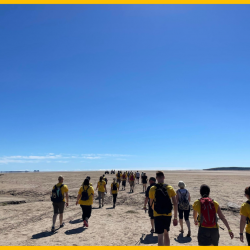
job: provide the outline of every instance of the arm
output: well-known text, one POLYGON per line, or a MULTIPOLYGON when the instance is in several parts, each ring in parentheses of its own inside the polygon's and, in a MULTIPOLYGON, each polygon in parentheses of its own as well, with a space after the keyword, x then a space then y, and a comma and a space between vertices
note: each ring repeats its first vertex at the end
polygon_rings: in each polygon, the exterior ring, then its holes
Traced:
POLYGON ((104 185, 105 191, 107 193, 106 185, 104 185))
POLYGON ((78 202, 81 196, 81 194, 78 194, 77 198, 76 205, 78 205, 78 202))
POLYGON ((149 198, 150 197, 146 197, 144 203, 144 210, 146 210, 146 206, 148 202, 149 198))
POLYGON ((174 196, 173 195, 172 200, 174 207, 174 221, 173 222, 176 220, 177 223, 174 223, 175 226, 178 224, 177 217, 178 206, 176 196, 174 196))
POLYGON ((226 227, 227 227, 229 234, 232 240, 234 236, 231 229, 230 228, 228 223, 220 208, 220 207, 219 205, 217 213, 219 217, 223 222, 226 227))
POLYGON ((69 200, 68 193, 69 192, 65 192, 66 200, 66 207, 68 207, 69 200))
POLYGON ((193 210, 193 214, 194 224, 197 225, 198 225, 197 217, 198 213, 196 210, 193 210))
POLYGON ((245 224, 246 226, 246 221, 247 217, 243 215, 241 215, 240 224, 240 234, 241 234, 243 235, 241 235, 240 236, 240 241, 243 242, 244 242, 243 232, 244 230, 245 224))
POLYGON ((188 200, 190 204, 191 201, 191 197, 189 192, 189 195, 188 200))
POLYGON ((99 185, 97 183, 96 191, 98 189, 99 185))

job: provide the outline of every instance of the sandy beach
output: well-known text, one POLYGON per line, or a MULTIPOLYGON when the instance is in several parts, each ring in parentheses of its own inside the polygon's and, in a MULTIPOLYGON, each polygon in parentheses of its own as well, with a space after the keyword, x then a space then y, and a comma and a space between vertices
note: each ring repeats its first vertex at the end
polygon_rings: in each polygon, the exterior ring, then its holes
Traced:
MULTIPOLYGON (((37 173, 8 173, 0 176, 0 233, 2 237, 0 239, 0 245, 15 245, 19 246, 40 245, 44 246, 51 245, 102 245, 109 246, 114 245, 118 246, 143 245, 157 245, 157 234, 150 234, 150 224, 148 214, 142 209, 145 196, 142 190, 142 184, 136 185, 133 193, 129 193, 129 187, 124 191, 120 191, 118 195, 117 205, 114 210, 112 206, 112 198, 110 194, 110 185, 114 175, 105 175, 108 179, 108 192, 105 198, 105 206, 99 210, 98 200, 94 200, 92 215, 89 221, 89 228, 85 229, 82 227, 81 210, 80 206, 75 205, 76 197, 81 184, 87 175, 91 176, 91 182, 95 189, 99 177, 103 172, 41 172, 37 173), (69 207, 65 209, 64 218, 65 226, 59 230, 59 219, 57 221, 55 234, 50 232, 52 223, 53 208, 50 199, 51 189, 57 182, 57 178, 61 173, 64 178, 64 184, 68 185, 69 191, 69 207)), ((199 197, 199 188, 201 184, 208 184, 211 189, 210 197, 216 200, 220 205, 235 235, 235 239, 231 240, 223 223, 219 220, 219 225, 226 230, 220 229, 220 238, 219 245, 225 246, 230 245, 247 245, 246 241, 242 244, 239 239, 239 225, 240 217, 239 212, 235 212, 228 210, 228 203, 231 202, 239 206, 245 201, 244 192, 245 187, 249 185, 250 171, 165 171, 166 183, 172 186, 177 190, 177 185, 180 180, 184 181, 191 195, 191 205, 199 197)), ((184 238, 179 234, 180 226, 174 227, 171 223, 170 234, 171 246, 197 246, 197 233, 198 229, 194 224, 191 210, 190 217, 192 233, 191 238, 186 238, 187 229, 184 224, 184 238)), ((146 171, 148 177, 155 176, 155 171, 146 171)), ((97 198, 97 190, 94 197, 97 198)))

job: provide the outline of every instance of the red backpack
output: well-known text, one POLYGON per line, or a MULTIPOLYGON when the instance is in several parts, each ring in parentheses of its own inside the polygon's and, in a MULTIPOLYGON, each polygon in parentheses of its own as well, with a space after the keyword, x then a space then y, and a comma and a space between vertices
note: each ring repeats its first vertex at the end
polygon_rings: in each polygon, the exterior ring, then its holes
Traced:
POLYGON ((135 178, 134 175, 131 175, 130 177, 130 181, 134 181, 135 178))
POLYGON ((200 225, 203 227, 212 227, 216 225, 217 224, 217 220, 216 211, 213 200, 211 198, 207 197, 199 199, 199 200, 201 204, 200 225))
POLYGON ((124 180, 126 177, 126 175, 124 173, 122 177, 124 180))

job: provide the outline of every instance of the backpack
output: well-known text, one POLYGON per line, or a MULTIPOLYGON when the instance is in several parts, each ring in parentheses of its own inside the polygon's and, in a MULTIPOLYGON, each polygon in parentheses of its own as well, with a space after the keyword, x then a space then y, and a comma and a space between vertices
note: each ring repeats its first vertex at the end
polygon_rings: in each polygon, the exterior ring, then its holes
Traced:
POLYGON ((135 179, 134 175, 131 175, 130 177, 130 181, 134 181, 135 179))
POLYGON ((117 191, 117 183, 113 183, 113 188, 112 189, 113 191, 117 191))
POLYGON ((124 180, 126 177, 126 175, 124 173, 122 177, 124 180))
POLYGON ((185 193, 180 191, 179 189, 178 191, 179 193, 181 197, 180 196, 179 205, 179 209, 182 210, 189 210, 190 206, 187 196, 188 190, 187 192, 187 189, 185 193))
MULTIPOLYGON (((249 224, 250 220, 247 216, 246 223, 247 224, 249 224)), ((250 203, 249 199, 246 203, 250 205, 250 203)))
POLYGON ((64 198, 61 191, 61 187, 65 186, 64 185, 63 183, 60 187, 58 187, 55 185, 53 190, 52 191, 51 201, 54 202, 62 202, 64 198))
POLYGON ((121 175, 120 174, 119 172, 117 176, 119 179, 121 175))
POLYGON ((81 198, 82 201, 86 201, 89 200, 88 190, 90 186, 90 184, 86 190, 85 191, 83 186, 83 190, 81 198))
POLYGON ((199 199, 199 200, 201 204, 200 223, 200 226, 207 227, 212 227, 216 225, 217 224, 217 220, 216 211, 213 200, 211 198, 207 197, 199 199))
POLYGON ((170 198, 167 191, 167 184, 163 184, 163 185, 156 184, 155 197, 154 206, 154 210, 159 214, 167 214, 171 213, 173 206, 170 198))

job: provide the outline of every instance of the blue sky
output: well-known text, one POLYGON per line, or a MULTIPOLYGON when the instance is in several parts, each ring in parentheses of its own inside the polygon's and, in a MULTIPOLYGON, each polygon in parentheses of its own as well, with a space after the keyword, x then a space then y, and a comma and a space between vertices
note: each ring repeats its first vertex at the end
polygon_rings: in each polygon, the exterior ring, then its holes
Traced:
POLYGON ((31 170, 38 169, 47 171, 117 169, 200 169, 212 167, 231 166, 250 167, 250 132, 249 104, 250 80, 250 24, 250 5, 2 5, 0 12, 0 170, 31 170))

